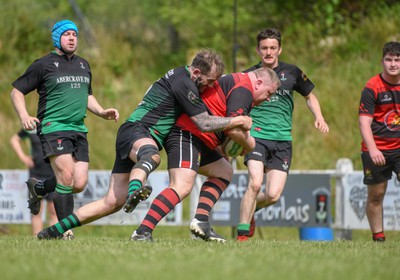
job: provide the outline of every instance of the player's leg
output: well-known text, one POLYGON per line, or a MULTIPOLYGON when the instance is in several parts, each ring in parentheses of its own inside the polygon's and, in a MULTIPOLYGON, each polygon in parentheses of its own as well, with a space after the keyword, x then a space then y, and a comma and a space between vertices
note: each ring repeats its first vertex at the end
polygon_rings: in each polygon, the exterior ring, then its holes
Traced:
POLYGON ((137 241, 152 241, 152 232, 161 219, 167 215, 175 206, 191 192, 199 165, 199 153, 195 146, 192 142, 190 133, 184 132, 177 128, 173 128, 166 140, 164 145, 168 158, 168 167, 170 179, 169 187, 163 190, 153 201, 148 212, 147 213, 141 224, 133 233, 130 240, 137 241))
POLYGON ((31 215, 32 232, 35 237, 43 228, 43 221, 42 217, 45 206, 43 203, 41 203, 40 210, 37 215, 31 215))
MULTIPOLYGON (((364 174, 363 182, 367 187, 367 194, 366 213, 372 234, 372 239, 375 241, 385 241, 385 238, 383 224, 383 201, 387 188, 387 182, 392 176, 393 167, 391 163, 393 158, 389 156, 384 151, 384 155, 386 160, 386 165, 380 166, 375 165, 368 152, 362 152, 361 156, 364 174)), ((397 169, 396 164, 393 169, 397 169)))
POLYGON ((368 193, 367 197, 366 212, 370 227, 373 237, 372 237, 374 241, 385 241, 385 238, 383 224, 383 202, 387 187, 387 181, 381 183, 367 186, 368 193))
POLYGON ((117 150, 117 156, 123 160, 129 159, 133 164, 129 170, 130 174, 129 180, 128 193, 125 204, 123 207, 124 211, 128 213, 132 212, 141 201, 145 200, 150 196, 152 189, 150 186, 145 186, 148 177, 159 165, 161 161, 158 145, 152 137, 148 129, 139 122, 125 122, 120 128, 118 132, 116 144, 117 150))
POLYGON ((58 221, 54 205, 54 193, 52 192, 51 194, 50 192, 46 198, 46 204, 47 212, 49 219, 48 223, 50 226, 56 224, 58 221))
POLYGON ((264 194, 264 198, 262 193, 257 199, 257 206, 258 210, 262 208, 267 207, 278 202, 284 189, 286 182, 288 174, 284 171, 272 169, 266 171, 266 186, 264 194))
POLYGON ((129 173, 121 173, 119 174, 113 173, 110 179, 109 188, 107 194, 103 198, 85 205, 81 207, 74 213, 61 220, 56 224, 41 231, 38 235, 38 239, 48 239, 61 238, 65 232, 74 228, 91 222, 116 212, 120 210, 124 204, 127 193, 126 185, 128 184, 129 173))
POLYGON ((211 227, 209 221, 209 216, 211 211, 223 192, 228 187, 233 175, 233 170, 231 164, 226 159, 221 157, 219 153, 215 151, 209 151, 208 153, 204 153, 205 157, 203 157, 201 167, 200 165, 199 173, 208 177, 201 187, 199 197, 199 201, 196 210, 194 218, 191 222, 190 227, 191 232, 196 236, 201 238, 206 241, 212 241, 225 242, 226 239, 214 231, 211 227))
POLYGON ((254 216, 256 202, 257 196, 260 192, 262 185, 264 177, 264 166, 263 162, 256 160, 247 160, 248 172, 249 180, 248 187, 242 198, 240 206, 240 220, 237 228, 238 240, 247 239, 244 237, 250 237, 254 235, 254 230, 250 233, 251 224, 254 216))
POLYGON ((54 192, 56 187, 56 177, 54 176, 43 180, 39 180, 38 178, 34 177, 30 177, 27 182, 28 188, 32 196, 42 198, 47 196, 47 194, 54 192))
POLYGON ((53 156, 50 159, 53 170, 57 179, 57 183, 56 188, 54 194, 54 203, 58 219, 59 220, 64 218, 73 212, 73 179, 74 165, 75 163, 72 154, 61 154, 63 155, 53 156))
POLYGON ((191 192, 197 172, 184 168, 173 168, 168 170, 170 179, 169 187, 160 192, 153 201, 145 217, 138 228, 133 233, 130 240, 137 241, 152 241, 152 232, 160 221, 181 201, 191 192))
POLYGON ((160 165, 161 160, 158 147, 155 141, 151 138, 146 137, 135 141, 129 154, 129 157, 135 164, 130 172, 129 181, 128 191, 128 195, 125 204, 123 208, 125 212, 129 213, 133 211, 140 202, 146 200, 150 195, 153 189, 149 186, 144 186, 147 180, 149 175, 160 165))
POLYGON ((128 151, 124 156, 121 152, 122 148, 118 144, 120 134, 117 135, 116 154, 112 173, 109 184, 109 189, 105 197, 84 206, 77 210, 76 213, 72 214, 61 220, 55 225, 41 231, 38 235, 38 239, 45 239, 60 238, 64 232, 73 228, 90 222, 114 212, 118 211, 122 207, 127 195, 127 188, 129 176, 129 173, 134 165, 134 163, 127 155, 128 151))
POLYGON ((291 164, 292 152, 292 141, 266 141, 265 144, 268 153, 266 168, 266 185, 264 195, 264 197, 262 193, 258 195, 257 200, 257 204, 256 208, 257 210, 270 205, 274 204, 279 201, 285 185, 290 168, 291 164))
POLYGON ((41 200, 49 194, 54 192, 56 187, 56 177, 54 176, 50 178, 43 180, 39 180, 38 178, 34 177, 31 176, 26 182, 28 189, 30 193, 30 197, 28 201, 28 207, 33 215, 37 215, 40 209, 41 200))
POLYGON ((247 241, 248 237, 252 237, 254 235, 255 227, 255 222, 254 215, 256 202, 258 196, 262 196, 260 192, 264 178, 265 168, 267 166, 268 154, 268 150, 266 141, 261 139, 256 139, 256 146, 253 151, 246 155, 244 159, 244 162, 248 169, 249 183, 246 191, 242 199, 240 209, 240 220, 237 229, 238 241, 247 241))

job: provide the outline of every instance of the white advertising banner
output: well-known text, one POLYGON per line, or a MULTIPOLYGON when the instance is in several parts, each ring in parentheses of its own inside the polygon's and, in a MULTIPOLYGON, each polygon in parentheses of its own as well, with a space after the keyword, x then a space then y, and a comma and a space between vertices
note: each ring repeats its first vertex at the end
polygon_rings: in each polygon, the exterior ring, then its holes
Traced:
MULTIPOLYGON (((363 184, 363 172, 353 172, 342 176, 343 192, 343 225, 340 226, 345 229, 369 229, 369 225, 366 214, 367 186, 363 184)), ((384 217, 384 230, 400 230, 400 184, 394 176, 388 183, 387 191, 385 196, 383 205, 384 217)))
POLYGON ((30 213, 27 202, 28 198, 28 191, 25 182, 28 178, 28 172, 19 170, 0 170, 0 223, 7 224, 26 224, 31 222, 30 213))
MULTIPOLYGON (((31 222, 30 217, 30 212, 28 208, 28 191, 25 182, 28 178, 28 172, 23 170, 0 170, 0 224, 27 224, 31 222)), ((152 173, 149 177, 148 183, 153 189, 151 196, 145 201, 139 204, 135 210, 131 214, 125 213, 122 209, 118 212, 98 220, 90 224, 105 225, 128 225, 139 224, 145 216, 153 200, 169 183, 168 171, 158 171, 152 173)), ((89 171, 88 185, 83 192, 75 195, 75 209, 103 197, 107 191, 111 172, 107 171, 89 171)), ((178 204, 173 211, 168 214, 159 224, 162 225, 182 225, 182 205, 178 204)))

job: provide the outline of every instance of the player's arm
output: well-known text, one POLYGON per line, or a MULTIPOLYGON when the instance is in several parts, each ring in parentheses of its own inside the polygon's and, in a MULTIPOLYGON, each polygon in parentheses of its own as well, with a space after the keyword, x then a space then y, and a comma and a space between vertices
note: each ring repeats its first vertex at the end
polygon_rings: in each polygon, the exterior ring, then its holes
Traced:
POLYGON ((252 151, 255 147, 255 139, 251 136, 249 131, 246 131, 240 128, 235 128, 225 131, 225 134, 234 141, 238 144, 242 146, 244 150, 241 154, 242 156, 252 151))
POLYGON ((16 112, 17 113, 21 123, 22 128, 26 130, 32 130, 36 128, 36 123, 39 123, 39 119, 35 117, 30 116, 27 110, 25 100, 25 96, 22 92, 15 88, 13 88, 10 94, 13 105, 16 112))
POLYGON ((226 117, 212 116, 205 112, 200 114, 190 117, 191 119, 196 125, 200 131, 205 132, 213 132, 232 129, 233 128, 239 127, 245 130, 249 130, 252 124, 252 120, 250 117, 246 116, 226 117))
POLYGON ((89 95, 88 98, 88 102, 87 109, 96 115, 104 119, 109 120, 115 120, 115 122, 117 122, 119 118, 119 111, 113 108, 103 109, 103 107, 99 104, 97 100, 93 95, 89 95))
POLYGON ((314 116, 315 120, 313 125, 323 133, 328 133, 329 131, 329 127, 327 123, 326 123, 322 114, 322 113, 319 102, 316 96, 311 92, 309 95, 305 96, 306 101, 308 107, 314 116))
MULTIPOLYGON (((248 89, 244 87, 237 87, 231 93, 227 100, 227 116, 241 116, 248 115, 252 107, 253 101, 253 96, 252 92, 248 89)), ((243 147, 243 151, 240 155, 244 155, 252 151, 255 147, 255 139, 251 136, 249 131, 238 128, 236 128, 225 131, 226 135, 238 144, 243 147)))
POLYGON ((30 168, 34 167, 34 163, 31 156, 27 155, 24 151, 21 144, 22 140, 20 136, 18 134, 14 134, 10 139, 10 142, 11 146, 17 155, 20 160, 24 163, 24 165, 30 168))
POLYGON ((385 158, 382 153, 376 146, 376 145, 371 127, 372 121, 373 119, 369 116, 364 115, 360 115, 359 118, 359 126, 361 135, 370 155, 371 158, 375 165, 382 166, 380 165, 385 165, 385 158))

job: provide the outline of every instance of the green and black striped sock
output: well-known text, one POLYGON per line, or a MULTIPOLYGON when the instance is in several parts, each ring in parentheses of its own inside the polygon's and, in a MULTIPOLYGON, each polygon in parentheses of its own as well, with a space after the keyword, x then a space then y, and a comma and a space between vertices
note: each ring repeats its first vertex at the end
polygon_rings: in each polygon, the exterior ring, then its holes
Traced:
POLYGON ((241 224, 239 223, 237 227, 237 232, 238 236, 248 236, 250 231, 250 224, 241 224))
POLYGON ((141 188, 142 186, 142 182, 140 180, 134 179, 133 180, 129 182, 128 196, 129 195, 130 195, 136 190, 141 188))
POLYGON ((49 228, 49 232, 51 236, 56 237, 62 236, 64 232, 65 232, 73 228, 81 226, 81 223, 78 218, 75 214, 72 214, 67 217, 63 219, 54 225, 50 227, 49 228))

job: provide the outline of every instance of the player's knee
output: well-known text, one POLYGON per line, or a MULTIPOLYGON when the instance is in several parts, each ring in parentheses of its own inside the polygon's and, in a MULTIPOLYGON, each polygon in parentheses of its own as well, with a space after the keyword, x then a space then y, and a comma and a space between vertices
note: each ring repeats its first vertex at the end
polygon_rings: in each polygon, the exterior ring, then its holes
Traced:
POLYGON ((85 188, 87 184, 88 180, 88 178, 84 176, 75 179, 73 185, 73 193, 78 193, 82 192, 85 188))
POLYGON ((57 183, 66 186, 72 186, 74 182, 73 174, 72 171, 64 170, 58 174, 57 179, 57 183))
POLYGON ((267 197, 267 201, 269 205, 277 203, 279 201, 281 194, 282 193, 268 193, 267 197))
POLYGON ((263 184, 259 183, 253 181, 249 183, 249 190, 253 191, 254 192, 259 193, 261 190, 262 185, 263 184))
POLYGON ((108 214, 114 213, 120 210, 123 206, 126 200, 126 196, 121 196, 109 195, 107 194, 103 199, 104 206, 103 204, 103 206, 105 210, 104 211, 108 214))
POLYGON ((212 172, 212 176, 220 178, 227 181, 228 182, 232 181, 233 175, 233 169, 229 164, 229 167, 223 168, 221 168, 215 169, 213 173, 212 172))
POLYGON ((141 169, 145 172, 148 177, 151 172, 152 172, 160 165, 161 159, 159 153, 159 151, 157 147, 152 145, 144 145, 144 146, 140 148, 137 155, 138 161, 134 166, 133 168, 141 169))

